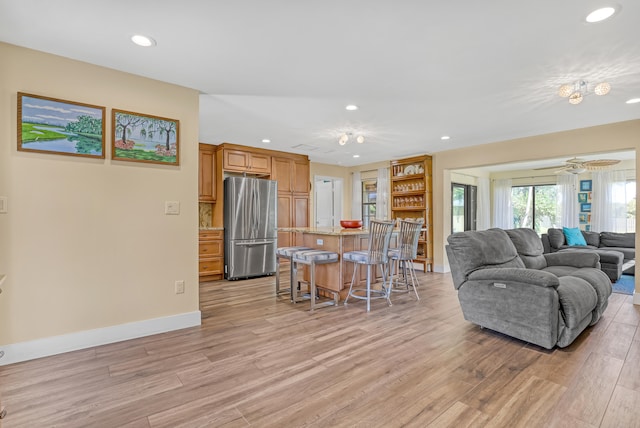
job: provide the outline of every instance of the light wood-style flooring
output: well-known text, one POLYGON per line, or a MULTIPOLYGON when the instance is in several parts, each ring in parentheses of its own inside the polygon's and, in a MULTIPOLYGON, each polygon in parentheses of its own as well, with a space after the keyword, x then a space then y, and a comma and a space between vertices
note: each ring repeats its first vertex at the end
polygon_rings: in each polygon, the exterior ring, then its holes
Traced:
POLYGON ((464 322, 449 274, 419 273, 421 301, 407 293, 394 293, 392 308, 379 299, 366 314, 363 301, 307 312, 308 303, 290 304, 287 299, 274 297, 274 277, 232 282, 210 282, 201 287, 203 326, 0 367, 0 394, 9 414, 0 423, 1 428, 22 427, 403 427, 640 427, 640 307, 632 305, 632 296, 613 294, 604 317, 568 348, 548 351, 464 322))

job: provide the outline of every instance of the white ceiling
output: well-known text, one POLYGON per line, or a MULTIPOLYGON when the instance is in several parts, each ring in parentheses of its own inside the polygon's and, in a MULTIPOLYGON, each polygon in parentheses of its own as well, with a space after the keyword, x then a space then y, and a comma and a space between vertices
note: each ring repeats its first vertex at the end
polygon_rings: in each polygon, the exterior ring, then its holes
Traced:
POLYGON ((0 41, 31 48, 200 90, 200 141, 213 144, 225 142, 307 154, 312 161, 349 166, 516 138, 640 118, 640 104, 624 104, 629 98, 640 97, 640 1, 616 0, 621 12, 600 24, 585 24, 586 13, 609 2, 605 0, 540 0, 526 3, 511 0, 473 1, 322 0, 313 2, 298 0, 101 0, 0 0, 0 41), (610 81, 613 89, 607 97, 589 95, 581 105, 573 106, 555 94, 559 86, 577 79, 610 81), (343 131, 363 132, 367 141, 361 145, 351 142, 339 147, 337 139, 343 131), (147 34, 157 40, 157 47, 139 48, 128 40, 135 33, 147 34), (353 113, 343 109, 350 102, 361 107, 353 113), (441 141, 441 135, 451 135, 451 140, 441 141), (261 142, 264 137, 273 140, 268 145, 261 142))

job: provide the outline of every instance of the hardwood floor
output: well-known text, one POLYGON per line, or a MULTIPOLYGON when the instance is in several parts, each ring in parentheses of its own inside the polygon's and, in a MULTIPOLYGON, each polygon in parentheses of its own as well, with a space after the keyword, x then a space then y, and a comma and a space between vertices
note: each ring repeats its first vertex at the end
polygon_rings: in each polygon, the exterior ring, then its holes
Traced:
POLYGON ((420 302, 410 293, 394 293, 392 308, 381 300, 374 302, 370 314, 364 311, 364 301, 308 312, 308 303, 290 304, 287 299, 274 297, 274 277, 232 282, 211 282, 201 286, 202 326, 36 360, 0 368, 0 394, 9 414, 0 423, 3 428, 18 427, 304 427, 640 427, 640 307, 632 305, 632 296, 613 294, 602 320, 582 334, 571 347, 548 351, 464 322, 449 274, 420 273, 420 302))

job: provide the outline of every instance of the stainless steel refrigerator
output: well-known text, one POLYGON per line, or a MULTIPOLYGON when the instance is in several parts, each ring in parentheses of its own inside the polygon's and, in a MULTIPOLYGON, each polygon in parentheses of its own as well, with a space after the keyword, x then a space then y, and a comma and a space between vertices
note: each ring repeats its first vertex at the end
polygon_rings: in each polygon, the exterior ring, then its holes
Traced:
POLYGON ((277 183, 271 180, 259 179, 247 177, 227 177, 224 181, 225 278, 230 280, 268 275, 275 273, 276 266, 277 228, 277 183))

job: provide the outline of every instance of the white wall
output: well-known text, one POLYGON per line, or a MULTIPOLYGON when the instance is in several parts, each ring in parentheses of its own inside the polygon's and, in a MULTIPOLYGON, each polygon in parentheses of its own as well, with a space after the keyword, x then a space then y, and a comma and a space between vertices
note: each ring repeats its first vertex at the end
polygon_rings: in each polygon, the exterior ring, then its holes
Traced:
POLYGON ((188 89, 48 54, 0 43, 0 196, 8 196, 9 213, 0 215, 0 273, 8 274, 0 299, 0 349, 19 343, 155 319, 198 313, 197 193, 198 91, 188 89), (18 91, 107 107, 107 160, 17 151, 17 95, 18 91), (154 165, 110 160, 111 112, 114 108, 180 120, 180 166, 154 165), (164 201, 180 201, 181 214, 176 216, 164 215, 164 201), (174 294, 174 280, 186 280, 186 293, 179 295, 174 294))

